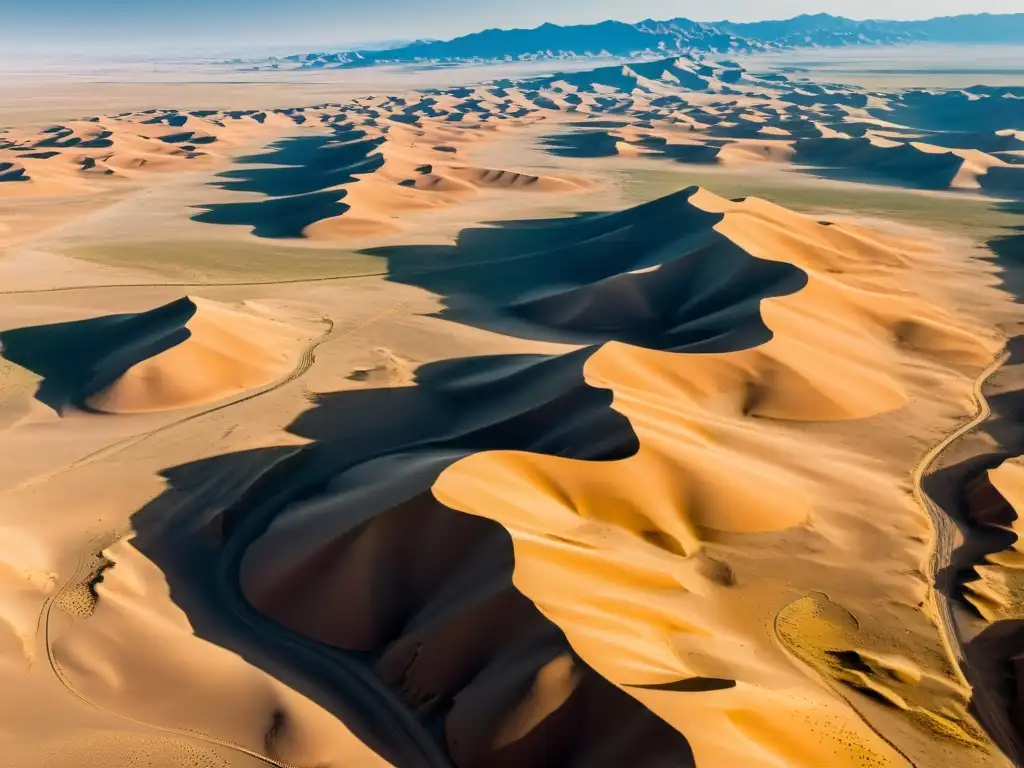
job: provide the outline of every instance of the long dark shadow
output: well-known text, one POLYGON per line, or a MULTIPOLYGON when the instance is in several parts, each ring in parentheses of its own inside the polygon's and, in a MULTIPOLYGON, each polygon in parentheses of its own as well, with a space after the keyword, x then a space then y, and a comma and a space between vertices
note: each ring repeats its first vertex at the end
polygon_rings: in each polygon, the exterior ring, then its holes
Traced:
MULTIPOLYGON (((593 340, 568 355, 492 355, 422 365, 413 386, 322 393, 287 429, 310 442, 305 448, 276 448, 233 454, 166 470, 167 491, 133 516, 137 547, 164 571, 175 602, 187 613, 197 634, 235 652, 327 707, 384 756, 404 767, 451 761, 460 768, 472 766, 585 765, 596 747, 610 764, 693 766, 693 755, 685 738, 574 655, 562 632, 513 586, 514 555, 510 536, 500 524, 451 510, 434 500, 430 488, 443 468, 473 453, 494 450, 524 451, 587 461, 621 460, 635 454, 639 443, 628 421, 611 408, 612 393, 586 384, 583 367, 604 340, 620 339, 681 352, 727 352, 763 343, 771 336, 759 313, 762 298, 795 292, 807 282, 804 272, 780 263, 761 261, 728 244, 710 227, 721 218, 692 207, 690 190, 629 212, 466 230, 452 248, 386 248, 390 279, 437 292, 464 323, 514 322, 522 333, 593 340), (496 727, 507 712, 493 701, 513 702, 542 668, 552 664, 571 670, 574 689, 561 705, 513 742, 493 749, 463 735, 496 727), (585 294, 572 317, 552 316, 548 296, 585 294), (263 556, 287 551, 299 562, 271 578, 263 556), (313 546, 278 550, 276 537, 290 529, 313 546), (458 652, 436 654, 454 644, 458 652)), ((728 681, 679 681, 666 688, 687 696, 728 686, 728 681)))

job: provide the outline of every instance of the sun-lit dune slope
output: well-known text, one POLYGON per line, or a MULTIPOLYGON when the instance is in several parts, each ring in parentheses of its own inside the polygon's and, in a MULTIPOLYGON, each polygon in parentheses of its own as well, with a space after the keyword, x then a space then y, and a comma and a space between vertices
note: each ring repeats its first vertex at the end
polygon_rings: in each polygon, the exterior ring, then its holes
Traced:
POLYGON ((974 568, 978 578, 964 583, 966 599, 990 622, 1011 619, 1024 619, 1024 543, 1021 539, 1024 528, 1020 513, 1024 506, 1024 460, 1018 457, 1005 462, 997 468, 989 471, 975 485, 969 500, 977 521, 1003 528, 1013 535, 1014 541, 1006 550, 988 555, 985 563, 974 568))
MULTIPOLYGON (((525 453, 479 452, 446 469, 433 491, 445 505, 498 521, 512 534, 516 552, 515 584, 561 628, 582 658, 615 683, 727 680, 736 686, 687 696, 626 688, 688 737, 699 763, 749 765, 903 765, 901 757, 772 651, 772 634, 740 604, 773 593, 768 583, 743 588, 710 575, 700 551, 725 536, 734 552, 763 546, 753 533, 831 528, 836 510, 818 486, 824 467, 843 465, 842 449, 818 442, 784 423, 844 421, 897 410, 907 401, 904 367, 916 358, 971 371, 986 364, 995 348, 994 340, 976 337, 959 322, 873 278, 905 269, 911 256, 902 244, 850 227, 823 225, 758 200, 729 202, 700 191, 692 204, 725 215, 714 228, 762 259, 788 260, 808 273, 807 287, 791 296, 766 300, 761 309, 773 339, 755 349, 716 355, 679 355, 615 343, 603 346, 584 366, 587 382, 614 392, 614 408, 626 416, 640 440, 639 452, 628 459, 602 464, 525 453)), ((951 684, 944 691, 959 707, 937 716, 947 731, 971 741, 962 695, 951 684)), ((912 588, 890 575, 889 595, 912 588)), ((841 548, 826 560, 836 565, 852 555, 841 548)))
POLYGON ((71 406, 104 413, 135 413, 171 410, 215 401, 271 382, 292 370, 311 334, 309 328, 273 320, 264 309, 243 306, 233 307, 206 300, 186 297, 157 309, 137 314, 111 316, 55 325, 21 329, 0 334, 3 357, 38 374, 42 379, 37 397, 58 410, 71 406))
POLYGON ((274 144, 269 152, 239 158, 250 167, 221 173, 219 185, 226 190, 261 194, 263 199, 207 204, 193 219, 205 223, 243 225, 260 237, 326 240, 394 232, 402 215, 433 210, 485 193, 530 191, 535 192, 570 192, 589 185, 583 179, 566 175, 541 175, 516 170, 487 168, 456 162, 460 150, 502 137, 493 126, 430 120, 418 110, 431 111, 433 107, 406 105, 402 99, 368 107, 357 102, 338 112, 322 111, 315 116, 321 129, 311 136, 295 137, 274 144), (402 120, 381 125, 385 115, 402 120))
MULTIPOLYGON (((592 341, 621 339, 540 361, 469 360, 450 369, 417 373, 418 386, 388 402, 411 398, 404 441, 375 443, 361 459, 339 444, 322 446, 320 463, 341 450, 339 472, 284 510, 247 552, 240 567, 243 592, 258 610, 303 634, 337 647, 373 653, 377 672, 425 717, 440 716, 456 766, 543 764, 620 765, 683 764, 724 765, 787 767, 908 765, 843 700, 865 690, 888 692, 890 726, 932 757, 951 749, 966 760, 978 743, 962 692, 949 672, 931 619, 923 612, 926 517, 911 502, 905 481, 919 448, 902 453, 906 468, 884 466, 864 439, 915 408, 941 408, 949 415, 969 406, 969 375, 988 363, 998 343, 957 314, 926 302, 912 286, 934 278, 934 253, 918 243, 849 225, 820 222, 757 199, 731 201, 695 188, 619 213, 511 228, 504 248, 492 247, 487 279, 465 266, 427 289, 493 301, 498 311, 553 333, 584 328, 592 341), (825 590, 851 620, 814 635, 814 611, 790 610, 777 638, 775 620, 799 596, 825 590), (869 673, 817 661, 855 651, 876 662, 869 673), (926 668, 917 682, 895 684, 889 671, 913 664, 926 668), (624 732, 609 725, 608 710, 633 724, 624 732), (920 388, 944 393, 921 403, 920 388), (808 667, 825 676, 831 688, 807 675, 808 667)), ((316 410, 295 432, 315 435, 316 410)), ((370 442, 389 430, 384 415, 370 442)), ((485 229, 463 235, 487 244, 485 229)))
POLYGON ((123 180, 142 179, 153 173, 208 170, 226 162, 234 150, 296 129, 301 122, 298 114, 284 115, 284 110, 271 113, 210 111, 199 113, 181 113, 175 110, 148 110, 143 112, 91 117, 45 128, 39 131, 9 130, 0 135, 0 182, 21 181, 28 183, 18 185, 0 184, 0 196, 58 196, 86 194, 107 188, 100 180, 113 184, 123 180))
POLYGON ((943 189, 949 188, 970 189, 1004 187, 1010 184, 1024 185, 1024 174, 998 158, 974 148, 953 149, 922 142, 901 142, 880 138, 841 139, 824 138, 799 141, 795 146, 795 161, 840 170, 846 169, 852 174, 864 177, 873 176, 913 187, 943 189))

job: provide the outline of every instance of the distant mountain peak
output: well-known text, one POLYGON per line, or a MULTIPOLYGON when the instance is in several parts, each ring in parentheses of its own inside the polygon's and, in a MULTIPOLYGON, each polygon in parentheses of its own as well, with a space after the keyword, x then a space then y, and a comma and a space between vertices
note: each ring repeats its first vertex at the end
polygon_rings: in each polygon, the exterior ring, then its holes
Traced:
POLYGON ((597 23, 562 26, 549 22, 531 29, 488 29, 445 41, 422 40, 393 48, 302 54, 275 61, 297 62, 301 68, 346 67, 423 62, 450 64, 487 61, 520 61, 577 58, 641 59, 669 55, 715 54, 787 48, 903 44, 924 41, 946 43, 1024 43, 1024 14, 975 14, 916 21, 854 20, 822 12, 797 16, 789 19, 752 22, 699 22, 683 17, 664 20, 646 19, 634 24, 612 20, 597 23))

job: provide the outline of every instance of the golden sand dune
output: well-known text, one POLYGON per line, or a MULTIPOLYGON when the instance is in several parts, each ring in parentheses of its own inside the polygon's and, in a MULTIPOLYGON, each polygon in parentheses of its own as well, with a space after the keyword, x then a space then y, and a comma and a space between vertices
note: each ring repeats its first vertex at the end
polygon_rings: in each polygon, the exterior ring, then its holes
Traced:
POLYGON ((841 727, 854 747, 809 737, 785 725, 798 719, 819 723, 816 734, 838 714, 827 698, 807 688, 803 705, 777 696, 778 687, 803 686, 785 663, 756 662, 750 653, 771 639, 724 610, 726 590, 699 567, 702 542, 724 533, 747 534, 811 525, 825 512, 814 503, 813 475, 799 460, 801 439, 760 421, 853 419, 900 408, 905 399, 897 375, 900 357, 922 355, 944 364, 976 366, 989 358, 994 346, 930 317, 928 308, 897 296, 854 288, 823 269, 843 252, 828 246, 838 240, 857 242, 868 271, 899 260, 899 248, 835 226, 826 227, 755 200, 732 204, 701 192, 694 204, 726 213, 718 228, 765 257, 790 260, 808 272, 808 287, 791 297, 766 301, 762 312, 775 336, 761 348, 724 355, 676 355, 613 344, 604 346, 585 366, 587 382, 613 391, 615 408, 628 418, 640 441, 640 452, 625 461, 601 464, 518 453, 477 453, 443 472, 433 491, 445 505, 501 522, 512 534, 516 549, 516 585, 562 628, 581 657, 616 683, 714 678, 735 681, 735 688, 688 698, 630 691, 688 737, 698 760, 749 765, 902 764, 902 759, 855 720, 844 719, 841 727), (902 324, 929 328, 909 346, 892 332, 902 324))
POLYGON ((2 334, 3 356, 42 376, 38 398, 58 409, 71 405, 102 413, 137 413, 172 410, 215 401, 270 383, 290 372, 314 332, 270 318, 268 310, 255 307, 232 307, 214 302, 186 297, 163 307, 138 314, 106 317, 65 324, 24 329, 2 334))
POLYGON ((997 508, 983 520, 988 524, 1003 527, 1014 536, 1014 542, 1007 550, 987 555, 985 564, 974 567, 978 578, 964 584, 966 598, 986 620, 993 622, 1011 619, 1024 619, 1024 543, 1021 538, 1024 527, 1019 511, 1024 508, 1024 464, 1020 458, 1014 458, 987 472, 987 483, 1001 498, 994 499, 997 508))
MULTIPOLYGON (((127 368, 110 384, 88 396, 86 403, 90 408, 109 413, 132 413, 175 409, 220 400, 231 395, 270 383, 292 369, 308 339, 301 330, 250 312, 241 311, 199 299, 189 299, 196 311, 184 325, 185 337, 182 341, 127 368)), ((156 330, 157 338, 181 334, 181 325, 156 330)), ((118 349, 111 357, 136 356, 137 351, 130 346, 118 349)))
POLYGON ((524 275, 543 275, 549 284, 504 306, 531 323, 619 336, 628 325, 655 324, 669 333, 642 336, 653 348, 618 341, 528 366, 487 366, 431 392, 421 441, 340 472, 323 490, 283 511, 242 561, 241 586, 254 607, 304 635, 340 648, 376 652, 378 675, 402 687, 404 699, 424 715, 443 712, 448 749, 458 766, 538 764, 561 753, 564 764, 581 766, 619 752, 595 701, 614 700, 605 680, 625 695, 622 713, 638 723, 616 743, 633 752, 649 744, 652 763, 691 748, 697 765, 814 766, 908 765, 903 754, 848 708, 847 700, 865 690, 887 701, 886 712, 937 750, 978 748, 980 737, 966 710, 966 695, 944 665, 914 569, 920 565, 922 520, 904 528, 894 510, 909 514, 904 481, 848 442, 865 420, 895 418, 909 407, 921 376, 960 382, 989 361, 998 343, 964 318, 936 307, 908 289, 914 279, 928 280, 930 252, 920 244, 850 225, 822 223, 755 198, 734 202, 694 188, 631 210, 556 225, 545 231, 549 250, 530 251, 530 230, 520 231, 526 254, 489 266, 491 281, 514 294, 524 289, 524 275), (786 608, 802 590, 827 590, 840 602, 834 622, 818 627, 817 609, 786 608), (882 641, 863 627, 898 617, 908 636, 882 641), (623 421, 610 420, 602 403, 586 399, 604 390, 623 421), (864 569, 858 558, 877 558, 881 541, 894 559, 864 569), (863 520, 865 507, 893 509, 883 520, 863 520), (759 312, 771 334, 757 334, 748 316, 759 312), (891 597, 883 619, 875 602, 880 590, 891 597), (677 327, 688 329, 691 345, 671 336, 677 327), (616 247, 620 237, 634 244, 632 253, 616 247), (806 670, 830 681, 824 689, 806 670), (560 722, 583 723, 567 733, 560 722))

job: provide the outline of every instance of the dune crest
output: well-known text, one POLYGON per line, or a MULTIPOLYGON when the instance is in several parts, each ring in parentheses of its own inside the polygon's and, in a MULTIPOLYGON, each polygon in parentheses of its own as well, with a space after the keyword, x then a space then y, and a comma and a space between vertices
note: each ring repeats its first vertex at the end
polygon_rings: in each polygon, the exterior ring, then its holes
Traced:
MULTIPOLYGON (((999 340, 939 300, 944 256, 920 242, 846 223, 822 222, 754 198, 730 201, 695 187, 623 211, 463 232, 456 245, 437 252, 459 266, 458 280, 394 271, 393 277, 445 295, 453 317, 520 336, 590 344, 565 355, 477 358, 417 370, 415 386, 360 394, 414 401, 415 439, 390 444, 375 420, 367 452, 332 445, 344 455, 310 494, 291 499, 247 550, 239 568, 242 589, 254 608, 306 637, 339 649, 375 654, 375 671, 422 717, 443 719, 446 746, 460 768, 563 762, 584 765, 591 754, 625 754, 652 745, 630 764, 655 765, 666 755, 692 754, 696 764, 746 765, 769 768, 908 765, 891 731, 933 754, 979 749, 965 697, 946 666, 934 623, 924 610, 927 519, 913 504, 906 481, 921 444, 892 445, 894 469, 875 456, 865 434, 920 430, 970 407, 970 377, 989 362, 999 340), (814 610, 786 609, 808 593, 829 593, 839 619, 817 624, 814 610), (622 740, 611 739, 603 702, 636 724, 622 740), (786 642, 793 627, 820 630, 825 642, 805 647, 786 642), (865 690, 884 699, 884 712, 849 706, 865 690), (474 266, 472 254, 482 251, 492 260, 474 266), (921 392, 942 391, 936 406, 921 392), (906 628, 894 640, 883 626, 906 628)), ((295 432, 323 436, 315 411, 295 432)))
POLYGON ((106 316, 60 324, 20 329, 0 334, 0 350, 6 359, 35 373, 41 378, 36 398, 60 413, 69 408, 109 414, 145 413, 181 409, 215 401, 268 384, 284 376, 295 367, 312 338, 323 332, 323 326, 268 306, 245 304, 234 306, 192 297, 186 297, 142 313, 106 316), (288 321, 277 319, 282 313, 288 321))
MULTIPOLYGON (((808 275, 805 289, 762 302, 762 313, 772 339, 753 349, 721 354, 679 354, 614 342, 603 345, 584 367, 587 384, 613 391, 613 407, 628 419, 641 445, 632 457, 603 463, 495 450, 474 454, 446 468, 432 488, 444 505, 497 521, 511 533, 516 551, 515 585, 563 630, 582 658, 687 736, 698 762, 757 766, 906 765, 904 758, 848 711, 842 701, 808 684, 802 673, 772 652, 773 636, 741 616, 744 590, 706 570, 702 553, 707 545, 730 542, 726 552, 760 547, 758 536, 800 528, 813 530, 835 518, 816 486, 821 467, 843 463, 843 448, 816 442, 816 462, 805 462, 808 436, 784 427, 785 423, 841 423, 898 411, 908 402, 906 370, 925 361, 944 369, 972 371, 990 361, 998 341, 899 288, 921 251, 878 233, 816 221, 759 200, 728 201, 702 190, 689 192, 692 206, 721 216, 713 228, 757 258, 794 264, 808 275), (710 679, 733 680, 734 686, 679 697, 635 684, 710 679), (812 722, 815 736, 792 729, 793 721, 812 722)), ((936 715, 952 734, 967 716, 962 698, 959 715, 936 715)), ((948 705, 919 691, 923 709, 948 705)))
MULTIPOLYGON (((189 298, 196 311, 182 328, 162 328, 156 332, 164 334, 185 332, 180 342, 127 368, 114 381, 86 398, 85 402, 90 408, 107 413, 138 413, 179 409, 216 401, 267 384, 283 376, 294 366, 308 337, 299 329, 242 308, 233 308, 203 299, 189 298)), ((116 350, 117 356, 133 354, 132 347, 116 350)))
POLYGON ((987 481, 1001 499, 997 499, 998 517, 984 522, 1004 528, 1015 537, 1012 545, 1005 550, 988 555, 985 563, 973 568, 979 579, 964 583, 966 598, 988 622, 1024 619, 1024 522, 1020 513, 1024 508, 1024 459, 1017 457, 1005 461, 998 467, 987 472, 987 481))

